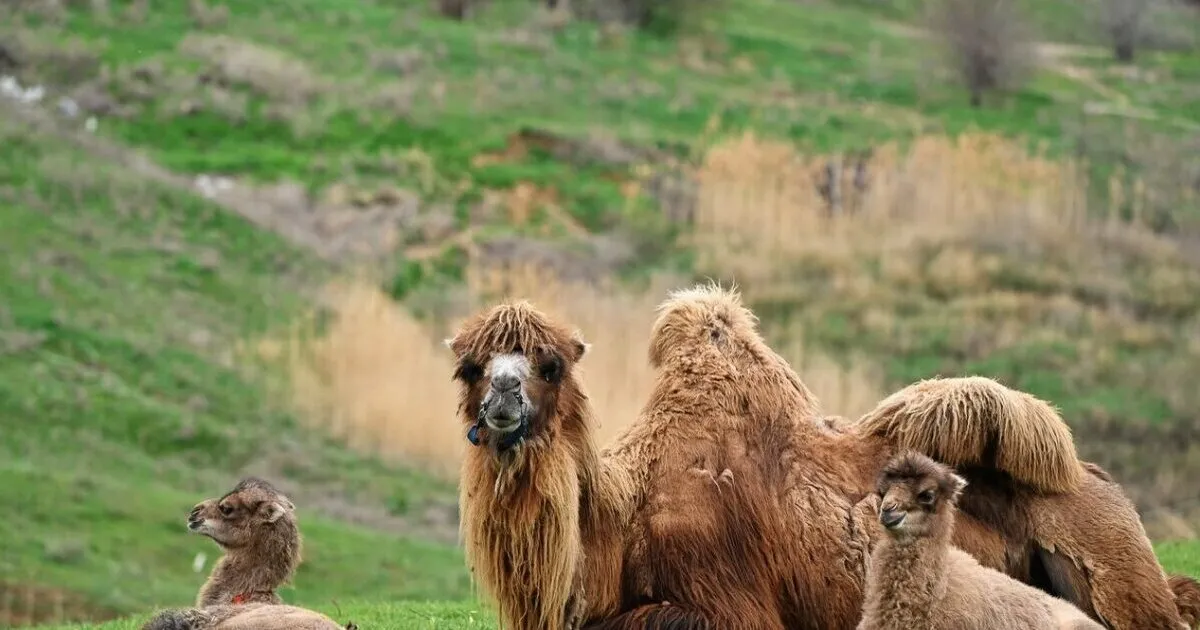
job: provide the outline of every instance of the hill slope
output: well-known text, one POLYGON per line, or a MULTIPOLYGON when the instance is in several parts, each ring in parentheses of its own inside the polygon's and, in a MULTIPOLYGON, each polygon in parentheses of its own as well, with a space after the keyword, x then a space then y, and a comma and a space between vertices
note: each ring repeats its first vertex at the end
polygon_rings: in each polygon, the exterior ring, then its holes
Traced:
MULTIPOLYGON (((346 262, 366 259, 389 270, 387 288, 419 312, 432 311, 463 282, 467 267, 530 263, 586 280, 666 268, 727 278, 736 273, 702 255, 692 222, 706 193, 689 175, 742 130, 780 141, 820 163, 835 155, 977 128, 1046 144, 1053 157, 1076 152, 1092 159, 1091 212, 1113 216, 1117 237, 1062 230, 1036 238, 993 231, 945 241, 763 260, 776 271, 746 291, 775 342, 801 336, 822 349, 884 367, 887 388, 939 372, 994 375, 1062 405, 1086 455, 1114 469, 1144 506, 1195 516, 1200 502, 1188 480, 1200 461, 1186 437, 1196 427, 1196 393, 1185 377, 1199 364, 1200 262, 1188 254, 1200 227, 1195 201, 1174 188, 1188 173, 1186 145, 1167 143, 1200 130, 1200 63, 1193 51, 1148 51, 1132 67, 1116 66, 1094 45, 1041 45, 1049 63, 1020 90, 975 110, 938 64, 929 40, 914 28, 917 3, 733 1, 706 33, 672 38, 556 19, 523 2, 495 1, 466 22, 445 21, 422 2, 321 0, 147 3, 139 0, 88 3, 29 0, 0 7, 0 73, 49 90, 34 109, 5 101, 0 115, 0 397, 0 504, 10 516, 0 527, 0 579, 16 601, 63 599, 81 614, 121 613, 190 600, 200 578, 189 571, 192 554, 210 548, 178 527, 185 509, 249 471, 280 478, 302 509, 310 551, 290 600, 322 606, 331 599, 459 598, 468 593, 461 558, 454 548, 450 486, 351 453, 264 402, 258 386, 230 366, 233 342, 289 321, 314 299, 310 289, 346 262), (1144 204, 1111 199, 1114 180, 1135 191, 1135 174, 1159 193, 1144 204), (97 120, 95 137, 83 130, 88 115, 97 120)), ((1076 39, 1084 16, 1075 2, 1023 2, 1046 39, 1076 39)), ((726 210, 736 224, 757 221, 752 198, 726 210)), ((942 185, 922 180, 920 155, 911 164, 918 189, 942 185)), ((878 228, 864 223, 844 240, 862 241, 878 228)), ((780 170, 780 180, 799 180, 800 170, 780 170)), ((947 151, 952 167, 968 153, 947 151)))
POLYGON ((0 121, 0 257, 0 502, 7 515, 0 526, 0 611, 24 617, 27 596, 48 616, 61 604, 70 613, 105 615, 191 601, 203 576, 191 573, 191 559, 200 551, 215 560, 213 544, 186 534, 182 524, 189 506, 230 487, 242 473, 255 473, 279 480, 299 504, 308 549, 296 590, 284 594, 290 600, 318 602, 349 595, 441 597, 468 592, 460 555, 453 547, 453 511, 440 522, 421 518, 422 512, 452 503, 447 486, 381 466, 298 428, 292 420, 266 407, 258 390, 228 365, 233 341, 294 310, 302 299, 298 278, 313 269, 310 258, 207 201, 113 166, 41 130, 5 105, 0 121))

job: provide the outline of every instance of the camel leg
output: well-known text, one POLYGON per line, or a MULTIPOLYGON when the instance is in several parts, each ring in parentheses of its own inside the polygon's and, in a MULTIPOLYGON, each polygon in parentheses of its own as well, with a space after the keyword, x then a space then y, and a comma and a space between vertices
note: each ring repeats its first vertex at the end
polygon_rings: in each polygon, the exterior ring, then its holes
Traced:
POLYGON ((586 630, 711 630, 718 626, 700 612, 683 608, 665 602, 660 604, 651 604, 641 606, 612 618, 586 625, 586 630))
POLYGON ((1168 584, 1134 507, 1118 486, 1093 472, 1083 476, 1082 484, 1077 492, 1031 497, 1030 512, 1034 548, 1047 573, 1049 590, 1074 604, 1114 630, 1150 629, 1174 630, 1183 627, 1175 595, 1168 584))

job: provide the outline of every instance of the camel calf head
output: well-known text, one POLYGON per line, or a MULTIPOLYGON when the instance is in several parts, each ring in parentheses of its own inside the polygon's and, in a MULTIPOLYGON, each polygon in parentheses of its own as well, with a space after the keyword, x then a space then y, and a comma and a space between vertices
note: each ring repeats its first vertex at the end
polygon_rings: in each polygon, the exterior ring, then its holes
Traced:
POLYGON ((251 477, 241 480, 230 492, 218 498, 209 498, 195 505, 188 516, 187 527, 190 532, 206 536, 226 550, 260 546, 265 542, 276 539, 294 537, 296 531, 295 506, 289 499, 264 480, 251 477))
POLYGON ((929 535, 940 517, 953 508, 959 494, 967 482, 947 467, 919 453, 911 452, 893 459, 882 471, 876 489, 880 498, 879 521, 890 535, 897 538, 919 538, 929 535))

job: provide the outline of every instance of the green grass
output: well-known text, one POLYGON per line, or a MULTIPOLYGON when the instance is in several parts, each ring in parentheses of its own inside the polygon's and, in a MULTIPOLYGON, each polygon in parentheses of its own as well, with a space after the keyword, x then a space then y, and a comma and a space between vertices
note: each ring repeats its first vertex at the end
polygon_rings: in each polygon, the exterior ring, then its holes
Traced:
MULTIPOLYGON (((410 601, 387 604, 374 603, 360 599, 341 601, 338 606, 324 605, 313 607, 340 622, 353 621, 361 628, 370 627, 403 630, 444 629, 493 629, 498 627, 488 608, 475 601, 410 601)), ((1166 543, 1156 546, 1164 567, 1168 573, 1200 574, 1200 543, 1166 543)), ((56 630, 70 628, 93 628, 97 630, 136 630, 149 616, 140 615, 104 624, 49 627, 45 630, 56 630)))
MULTIPOLYGON (((438 601, 416 600, 384 604, 356 598, 340 601, 337 605, 325 604, 311 607, 341 622, 354 621, 361 628, 373 627, 403 630, 443 629, 493 629, 498 627, 488 607, 476 601, 438 601)), ((1180 573, 1190 575, 1200 575, 1200 543, 1190 542, 1156 544, 1156 549, 1168 574, 1180 573)), ((45 626, 46 630, 86 629, 105 630, 136 630, 150 615, 144 614, 97 625, 45 626)))
MULTIPOLYGON (((292 419, 270 408, 253 382, 224 364, 232 343, 294 313, 304 294, 284 279, 291 273, 319 277, 310 258, 193 195, 154 184, 97 160, 6 116, 0 131, 0 335, 0 502, 8 515, 0 525, 0 583, 56 589, 84 602, 87 610, 122 613, 191 601, 203 576, 191 572, 191 558, 201 550, 214 560, 218 551, 209 541, 186 534, 182 524, 190 505, 230 488, 241 470, 253 469, 272 479, 331 489, 351 505, 359 503, 396 522, 450 496, 450 486, 349 453, 329 440, 298 428, 292 419)), ((312 493, 297 497, 306 539, 306 559, 288 599, 314 603, 353 594, 365 598, 444 597, 469 592, 460 553, 455 548, 392 532, 344 523, 321 511, 312 493)))

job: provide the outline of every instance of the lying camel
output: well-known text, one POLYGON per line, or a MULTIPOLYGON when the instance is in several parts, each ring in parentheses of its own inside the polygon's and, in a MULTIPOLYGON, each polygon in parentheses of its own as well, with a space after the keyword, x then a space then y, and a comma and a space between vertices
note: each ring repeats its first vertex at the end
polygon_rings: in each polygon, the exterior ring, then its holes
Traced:
POLYGON ((229 493, 217 499, 206 499, 191 510, 186 524, 190 532, 210 537, 225 552, 215 565, 208 578, 199 591, 195 608, 162 611, 142 626, 142 630, 281 630, 292 629, 325 630, 357 630, 353 623, 343 626, 316 612, 284 604, 275 590, 291 578, 300 562, 302 541, 292 502, 269 483, 256 477, 242 479, 229 493))
POLYGON ((878 472, 895 453, 910 448, 954 466, 971 483, 964 492, 953 542, 986 565, 1068 600, 1111 628, 1176 630, 1182 626, 1179 608, 1195 581, 1168 584, 1133 508, 1118 486, 1078 461, 1069 429, 1049 404, 985 378, 939 379, 905 388, 854 423, 825 419, 815 398, 791 369, 758 335, 754 317, 731 291, 702 287, 674 294, 662 306, 652 334, 650 360, 658 371, 656 386, 637 419, 603 452, 594 442, 595 419, 576 372, 589 347, 580 336, 523 302, 498 304, 468 320, 447 344, 455 356, 454 378, 460 383, 459 413, 467 439, 476 445, 463 459, 460 486, 461 528, 469 567, 506 627, 536 630, 571 628, 725 627, 852 630, 860 620, 868 558, 879 537, 871 497, 878 472), (707 497, 688 491, 693 469, 734 471, 733 491, 707 497), (681 507, 670 495, 686 497, 681 507))
POLYGON ((867 582, 863 616, 856 630, 907 630, 914 627, 932 630, 1105 630, 1102 626, 1071 604, 978 563, 973 557, 951 545, 957 498, 967 482, 948 467, 912 451, 892 459, 881 473, 877 493, 880 499, 879 522, 888 534, 873 552, 867 582))

